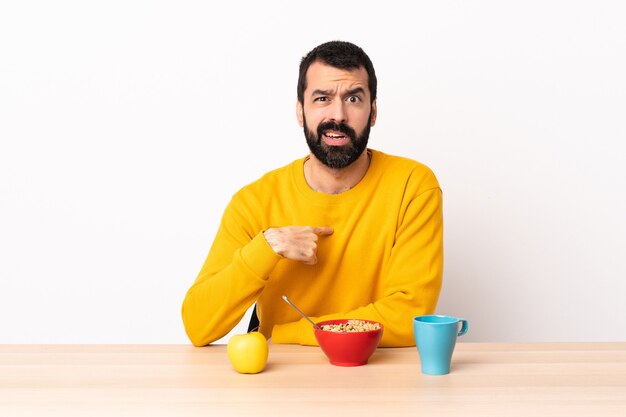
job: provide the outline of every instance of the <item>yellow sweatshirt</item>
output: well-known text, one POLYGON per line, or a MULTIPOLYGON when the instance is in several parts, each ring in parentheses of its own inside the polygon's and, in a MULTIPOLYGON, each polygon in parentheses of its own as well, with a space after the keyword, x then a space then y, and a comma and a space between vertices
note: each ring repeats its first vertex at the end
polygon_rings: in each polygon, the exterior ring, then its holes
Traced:
POLYGON ((256 302, 261 332, 275 343, 317 345, 311 325, 280 298, 284 294, 316 321, 340 318, 376 320, 385 326, 380 346, 414 346, 412 320, 413 316, 434 313, 441 286, 443 257, 442 248, 442 194, 435 176, 430 169, 418 162, 373 150, 370 167, 362 180, 350 190, 334 195, 314 192, 304 178, 304 158, 269 173, 236 193, 225 210, 220 226, 205 263, 182 303, 182 316, 187 334, 194 345, 206 345, 226 335, 242 318, 249 307, 256 302), (283 226, 330 226, 335 230, 332 235, 319 238, 316 266, 282 258, 273 251, 262 234, 267 228, 283 226))

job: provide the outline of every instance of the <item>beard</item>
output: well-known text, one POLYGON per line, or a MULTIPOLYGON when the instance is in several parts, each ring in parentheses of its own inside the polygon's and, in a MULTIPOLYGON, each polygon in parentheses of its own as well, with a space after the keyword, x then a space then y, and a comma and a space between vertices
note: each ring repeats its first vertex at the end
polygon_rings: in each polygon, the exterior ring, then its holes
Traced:
POLYGON ((310 150, 317 159, 330 168, 340 169, 348 166, 358 159, 358 158, 367 147, 371 125, 371 111, 370 113, 367 124, 360 136, 349 126, 343 123, 329 122, 323 122, 318 125, 316 134, 309 128, 303 115, 304 134, 310 150), (322 141, 323 133, 329 130, 337 131, 345 134, 349 139, 349 144, 338 146, 330 146, 322 141))

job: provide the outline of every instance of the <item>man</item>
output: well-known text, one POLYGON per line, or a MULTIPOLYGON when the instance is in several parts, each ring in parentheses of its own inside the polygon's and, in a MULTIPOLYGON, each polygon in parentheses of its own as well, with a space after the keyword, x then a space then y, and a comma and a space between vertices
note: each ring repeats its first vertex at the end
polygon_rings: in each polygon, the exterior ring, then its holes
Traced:
POLYGON ((385 326, 380 346, 414 346, 411 317, 434 312, 441 285, 442 271, 442 193, 433 172, 420 163, 367 148, 370 129, 376 123, 376 76, 370 58, 357 46, 346 42, 333 41, 317 46, 301 60, 298 86, 297 117, 311 151, 310 155, 269 173, 236 193, 225 210, 217 235, 202 269, 183 301, 182 315, 187 333, 194 346, 206 345, 226 335, 255 302, 260 324, 259 331, 275 343, 317 344, 310 324, 282 300, 283 293, 316 321, 341 318, 376 320, 385 326))

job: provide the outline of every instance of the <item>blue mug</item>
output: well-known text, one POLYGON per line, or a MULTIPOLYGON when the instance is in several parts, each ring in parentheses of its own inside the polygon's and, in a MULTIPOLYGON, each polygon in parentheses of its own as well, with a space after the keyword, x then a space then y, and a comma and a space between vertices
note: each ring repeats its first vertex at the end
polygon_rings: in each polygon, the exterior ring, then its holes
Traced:
POLYGON ((467 320, 450 316, 438 315, 427 315, 414 317, 413 322, 414 336, 421 363, 422 373, 432 375, 443 375, 449 373, 451 360, 457 337, 465 334, 468 329, 468 324, 467 320))

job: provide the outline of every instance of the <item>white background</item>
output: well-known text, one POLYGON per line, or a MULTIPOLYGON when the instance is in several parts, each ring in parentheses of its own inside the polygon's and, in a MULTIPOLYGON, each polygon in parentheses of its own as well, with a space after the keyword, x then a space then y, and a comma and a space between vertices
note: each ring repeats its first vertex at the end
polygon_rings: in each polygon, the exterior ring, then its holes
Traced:
POLYGON ((460 1, 386 2, 360 0, 303 2, 285 1, 240 2, 170 1, 2 1, 0 9, 0 343, 188 343, 180 317, 181 301, 201 268, 230 195, 265 172, 305 155, 308 150, 295 116, 297 70, 300 58, 317 44, 334 39, 349 40, 363 47, 373 60, 379 77, 378 123, 372 130, 370 146, 388 153, 407 156, 428 164, 437 174, 445 195, 445 282, 437 311, 466 317, 472 326, 465 341, 626 341, 626 151, 626 6, 621 1, 460 1))

